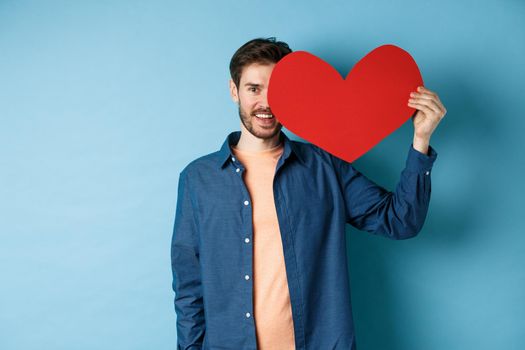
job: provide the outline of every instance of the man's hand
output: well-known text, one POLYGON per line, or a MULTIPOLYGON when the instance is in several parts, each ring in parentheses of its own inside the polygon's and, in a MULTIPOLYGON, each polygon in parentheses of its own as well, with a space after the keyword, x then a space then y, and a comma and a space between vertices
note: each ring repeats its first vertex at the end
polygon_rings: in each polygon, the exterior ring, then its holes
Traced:
POLYGON ((412 92, 407 105, 418 110, 412 118, 414 126, 414 138, 413 147, 421 153, 427 154, 431 135, 441 120, 446 115, 446 110, 436 93, 421 86, 418 88, 418 92, 412 92))

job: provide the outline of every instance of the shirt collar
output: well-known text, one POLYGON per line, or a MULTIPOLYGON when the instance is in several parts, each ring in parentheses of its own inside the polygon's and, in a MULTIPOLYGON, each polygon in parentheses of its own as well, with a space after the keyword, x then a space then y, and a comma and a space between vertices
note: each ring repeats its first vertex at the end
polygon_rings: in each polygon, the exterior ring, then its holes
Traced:
MULTIPOLYGON (((218 152, 218 156, 217 161, 220 168, 224 167, 228 159, 232 157, 233 155, 230 147, 237 144, 239 140, 241 135, 241 131, 232 131, 226 138, 223 144, 218 152)), ((303 160, 297 145, 288 138, 285 133, 281 129, 279 139, 283 144, 284 148, 282 156, 284 161, 291 155, 295 156, 302 162, 303 160)))

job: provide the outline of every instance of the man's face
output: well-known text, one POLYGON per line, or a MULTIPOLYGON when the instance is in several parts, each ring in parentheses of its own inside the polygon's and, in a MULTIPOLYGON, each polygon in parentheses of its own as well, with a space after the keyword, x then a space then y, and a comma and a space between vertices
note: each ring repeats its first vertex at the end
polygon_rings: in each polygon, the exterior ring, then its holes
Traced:
POLYGON ((271 111, 267 101, 267 97, 268 85, 271 73, 275 65, 274 63, 268 64, 260 64, 256 63, 243 67, 242 73, 238 89, 230 78, 230 90, 233 100, 239 104, 239 116, 243 125, 250 133, 256 137, 264 139, 269 139, 278 134, 282 127, 271 111))

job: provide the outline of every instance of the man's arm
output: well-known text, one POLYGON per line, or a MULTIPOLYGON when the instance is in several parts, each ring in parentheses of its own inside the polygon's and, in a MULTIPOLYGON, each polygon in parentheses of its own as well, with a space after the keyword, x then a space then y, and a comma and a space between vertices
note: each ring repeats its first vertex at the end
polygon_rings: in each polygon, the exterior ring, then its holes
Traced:
POLYGON ((350 163, 331 155, 345 201, 346 222, 361 230, 385 236, 392 239, 405 239, 415 236, 421 229, 425 220, 429 205, 431 189, 430 173, 432 165, 438 155, 433 148, 429 146, 428 156, 414 149, 411 144, 404 169, 394 192, 389 191, 378 185, 357 170, 350 163))
POLYGON ((177 205, 171 248, 171 258, 173 278, 172 287, 175 293, 174 304, 177 317, 177 350, 196 349, 201 349, 205 331, 205 323, 201 277, 196 224, 191 200, 187 174, 184 170, 179 177, 177 205))
POLYGON ((395 239, 403 239, 415 236, 421 229, 424 223, 428 209, 431 190, 430 171, 437 154, 430 145, 430 137, 447 112, 438 95, 434 92, 420 85, 417 92, 412 92, 408 101, 409 106, 418 110, 412 118, 414 129, 414 136, 404 170, 394 192, 390 192, 379 186, 354 169, 352 165, 336 157, 332 156, 345 199, 347 222, 360 229, 379 234, 395 239))

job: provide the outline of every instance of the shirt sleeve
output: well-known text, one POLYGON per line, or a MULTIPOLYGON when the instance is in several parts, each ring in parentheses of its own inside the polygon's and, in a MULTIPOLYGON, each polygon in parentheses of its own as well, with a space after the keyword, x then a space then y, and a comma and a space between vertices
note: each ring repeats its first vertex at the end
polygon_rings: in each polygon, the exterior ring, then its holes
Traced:
POLYGON ((411 143, 405 166, 394 192, 389 191, 378 185, 359 172, 349 163, 332 155, 345 201, 346 209, 346 222, 361 230, 384 236, 393 239, 406 239, 417 235, 423 226, 429 206, 431 190, 431 180, 430 175, 433 164, 437 156, 437 152, 430 146, 427 155, 415 150, 411 143))
POLYGON ((187 175, 184 170, 179 177, 176 211, 171 247, 171 262, 173 278, 172 287, 175 293, 174 304, 177 317, 177 350, 201 349, 205 331, 205 323, 201 277, 196 223, 190 194, 191 194, 187 175))

